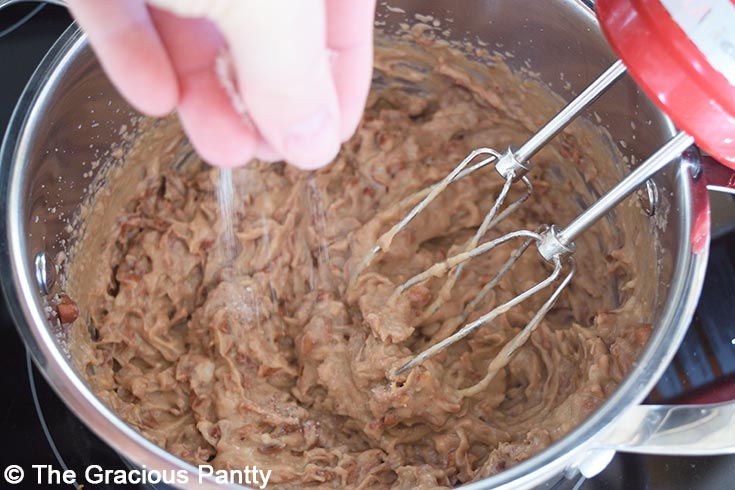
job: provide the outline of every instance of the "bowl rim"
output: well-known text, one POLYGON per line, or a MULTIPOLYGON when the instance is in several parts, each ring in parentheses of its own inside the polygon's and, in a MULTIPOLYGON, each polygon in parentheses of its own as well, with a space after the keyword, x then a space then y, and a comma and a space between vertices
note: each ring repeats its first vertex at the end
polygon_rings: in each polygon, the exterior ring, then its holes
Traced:
MULTIPOLYGON (((129 426, 97 398, 68 362, 46 325, 30 262, 26 256, 21 207, 25 177, 23 171, 35 124, 43 118, 44 105, 54 94, 54 89, 63 77, 65 67, 89 50, 85 36, 73 23, 55 43, 31 77, 11 117, 0 151, 0 194, 6 197, 0 201, 0 235, 5 237, 5 243, 0 244, 0 277, 11 317, 40 371, 65 404, 96 434, 119 453, 136 464, 161 470, 185 469, 192 474, 184 488, 244 488, 236 485, 223 485, 208 477, 200 484, 196 478, 197 468, 159 447, 129 426)), ((652 336, 631 371, 613 394, 585 420, 561 439, 534 456, 496 475, 464 486, 468 489, 526 487, 546 481, 549 476, 575 468, 585 454, 600 447, 595 443, 596 436, 614 425, 616 419, 626 408, 641 403, 674 356, 692 318, 703 282, 709 247, 694 253, 689 239, 694 217, 693 187, 705 184, 692 179, 689 169, 698 164, 698 154, 681 158, 677 170, 675 196, 681 218, 679 242, 681 246, 675 261, 674 274, 665 307, 654 327, 652 336)), ((581 0, 573 0, 576 4, 594 14, 581 0)), ((674 127, 667 128, 674 135, 674 127)))

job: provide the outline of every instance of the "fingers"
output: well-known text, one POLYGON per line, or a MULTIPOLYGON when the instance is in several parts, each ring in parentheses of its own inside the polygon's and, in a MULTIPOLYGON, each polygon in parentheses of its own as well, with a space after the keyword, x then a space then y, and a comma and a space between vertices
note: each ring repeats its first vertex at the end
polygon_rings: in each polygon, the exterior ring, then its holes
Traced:
POLYGON ((110 1, 88 0, 68 0, 68 6, 79 23, 88 35, 90 42, 106 72, 119 91, 137 110, 152 115, 160 116, 171 112, 178 102, 178 87, 176 77, 163 45, 153 25, 143 0, 124 0, 110 1))
POLYGON ((337 93, 332 75, 326 41, 326 25, 324 0, 251 0, 233 2, 227 13, 214 19, 227 38, 236 68, 239 88, 252 119, 269 146, 291 163, 306 169, 319 167, 329 163, 337 154, 340 144, 340 113, 337 93))
POLYGON ((327 45, 335 54, 332 69, 338 96, 340 111, 340 137, 343 142, 354 133, 361 119, 372 80, 373 52, 373 28, 375 0, 326 0, 327 32, 327 45))
MULTIPOLYGON (((137 108, 149 114, 160 115, 167 113, 179 102, 179 114, 193 144, 204 158, 215 165, 230 166, 242 164, 254 156, 272 160, 280 157, 304 168, 315 168, 329 163, 337 154, 340 143, 353 133, 359 122, 371 81, 372 51, 372 23, 375 0, 219 0, 206 12, 224 33, 234 59, 240 92, 247 108, 249 119, 235 113, 230 99, 222 87, 214 69, 215 60, 225 43, 210 24, 198 19, 184 19, 152 10, 156 25, 152 21, 142 0, 69 0, 70 8, 86 31, 105 69, 122 94, 137 108)), ((175 4, 182 14, 190 15, 183 2, 175 4)), ((171 7, 170 0, 148 0, 171 7)))
POLYGON ((179 80, 181 94, 178 109, 179 117, 192 144, 202 158, 211 164, 223 167, 242 166, 255 156, 258 135, 252 124, 235 111, 231 98, 226 92, 217 76, 215 61, 225 46, 224 40, 214 25, 207 20, 179 18, 167 12, 151 8, 151 15, 165 45, 179 80))

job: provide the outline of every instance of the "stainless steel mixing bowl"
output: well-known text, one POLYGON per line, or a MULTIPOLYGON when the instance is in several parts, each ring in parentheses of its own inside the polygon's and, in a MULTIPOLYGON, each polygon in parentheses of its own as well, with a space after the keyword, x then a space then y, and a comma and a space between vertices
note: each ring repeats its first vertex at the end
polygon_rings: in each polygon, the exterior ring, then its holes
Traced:
MULTIPOLYGON (((196 469, 159 448, 124 423, 95 397, 71 366, 55 335, 49 329, 43 307, 43 283, 51 280, 54 272, 51 262, 69 238, 67 219, 77 211, 86 189, 98 170, 93 164, 120 138, 119 130, 135 114, 110 85, 91 52, 84 36, 73 26, 64 33, 36 71, 17 106, 1 149, 2 220, 0 265, 3 288, 21 334, 42 372, 67 405, 97 434, 133 463, 156 469, 185 469, 195 474, 196 469)), ((661 275, 651 340, 623 384, 597 411, 567 436, 533 458, 467 488, 523 488, 551 482, 580 471, 589 476, 603 469, 616 450, 681 454, 709 454, 735 451, 735 408, 733 403, 698 407, 664 407, 639 405, 674 356, 690 322, 702 285, 708 251, 709 203, 699 155, 694 151, 654 178, 658 193, 668 205, 658 206, 655 218, 667 226, 657 235, 661 275)), ((444 22, 455 39, 482 40, 492 49, 513 55, 506 60, 516 70, 528 65, 560 95, 580 90, 615 59, 596 24, 592 11, 579 0, 532 1, 504 0, 463 1, 397 0, 379 6, 378 22, 388 31, 415 13, 430 14, 444 22)), ((628 141, 628 153, 639 161, 649 155, 674 133, 670 123, 629 80, 622 82, 592 107, 615 141, 628 141)), ((219 489, 224 487, 208 480, 200 486, 219 489)), ((199 486, 193 475, 188 487, 199 486)))

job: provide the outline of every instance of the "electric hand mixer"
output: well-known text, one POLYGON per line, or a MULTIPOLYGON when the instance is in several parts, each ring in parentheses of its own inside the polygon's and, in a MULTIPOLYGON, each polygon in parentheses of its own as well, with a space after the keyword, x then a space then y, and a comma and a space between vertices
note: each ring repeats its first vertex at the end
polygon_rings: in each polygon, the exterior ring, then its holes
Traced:
POLYGON ((553 270, 548 277, 510 300, 499 305, 422 352, 397 370, 398 375, 420 364, 504 313, 563 278, 532 318, 492 361, 483 380, 465 391, 475 392, 484 388, 509 361, 514 352, 526 342, 575 274, 575 239, 695 142, 727 166, 735 168, 735 2, 731 0, 597 0, 596 6, 597 15, 608 40, 622 60, 616 62, 518 149, 509 148, 502 154, 490 148, 476 149, 440 182, 403 200, 406 207, 415 205, 405 217, 382 236, 358 266, 353 276, 353 282, 381 252, 386 252, 394 238, 445 189, 454 182, 488 165, 493 165, 505 182, 495 202, 474 235, 459 253, 435 265, 396 288, 393 297, 430 278, 449 275, 437 297, 423 315, 426 319, 439 309, 468 261, 509 241, 519 239, 521 243, 495 275, 466 307, 460 318, 463 324, 480 302, 533 244, 542 259, 552 264, 553 270), (551 224, 536 232, 520 230, 483 243, 482 238, 500 221, 522 205, 532 192, 532 185, 526 175, 531 169, 529 160, 543 147, 620 78, 627 71, 682 130, 606 194, 564 228, 551 224), (525 193, 517 200, 503 208, 511 186, 518 181, 525 185, 525 193))

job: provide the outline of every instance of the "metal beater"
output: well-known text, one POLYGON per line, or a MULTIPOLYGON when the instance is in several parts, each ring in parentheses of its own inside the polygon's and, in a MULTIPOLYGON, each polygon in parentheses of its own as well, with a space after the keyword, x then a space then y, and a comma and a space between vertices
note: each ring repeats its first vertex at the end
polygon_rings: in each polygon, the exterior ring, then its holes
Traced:
POLYGON ((435 313, 442 306, 442 300, 457 281, 466 262, 513 239, 521 239, 522 243, 464 310, 456 327, 463 323, 484 297, 493 289, 527 249, 533 244, 542 258, 554 267, 548 277, 517 296, 493 309, 422 352, 397 370, 396 374, 404 373, 450 346, 499 316, 555 283, 567 267, 568 271, 549 297, 528 323, 501 351, 490 363, 486 377, 476 385, 461 391, 462 395, 469 396, 484 388, 508 362, 517 349, 525 343, 574 276, 576 267, 573 255, 575 251, 575 239, 692 144, 695 139, 681 131, 648 159, 563 229, 552 223, 535 232, 523 230, 515 231, 481 244, 479 240, 501 220, 520 207, 532 193, 532 185, 526 175, 531 169, 529 160, 626 72, 626 67, 618 60, 517 150, 510 148, 502 154, 490 148, 475 149, 440 182, 408 197, 401 202, 402 207, 414 206, 406 216, 378 239, 377 243, 359 264, 353 276, 352 285, 380 252, 386 252, 395 236, 400 232, 445 189, 454 182, 492 163, 505 181, 498 197, 474 235, 459 253, 415 276, 396 288, 393 298, 415 285, 433 277, 449 276, 437 297, 423 315, 423 320, 435 313), (520 180, 527 189, 521 197, 500 211, 512 185, 520 180))

